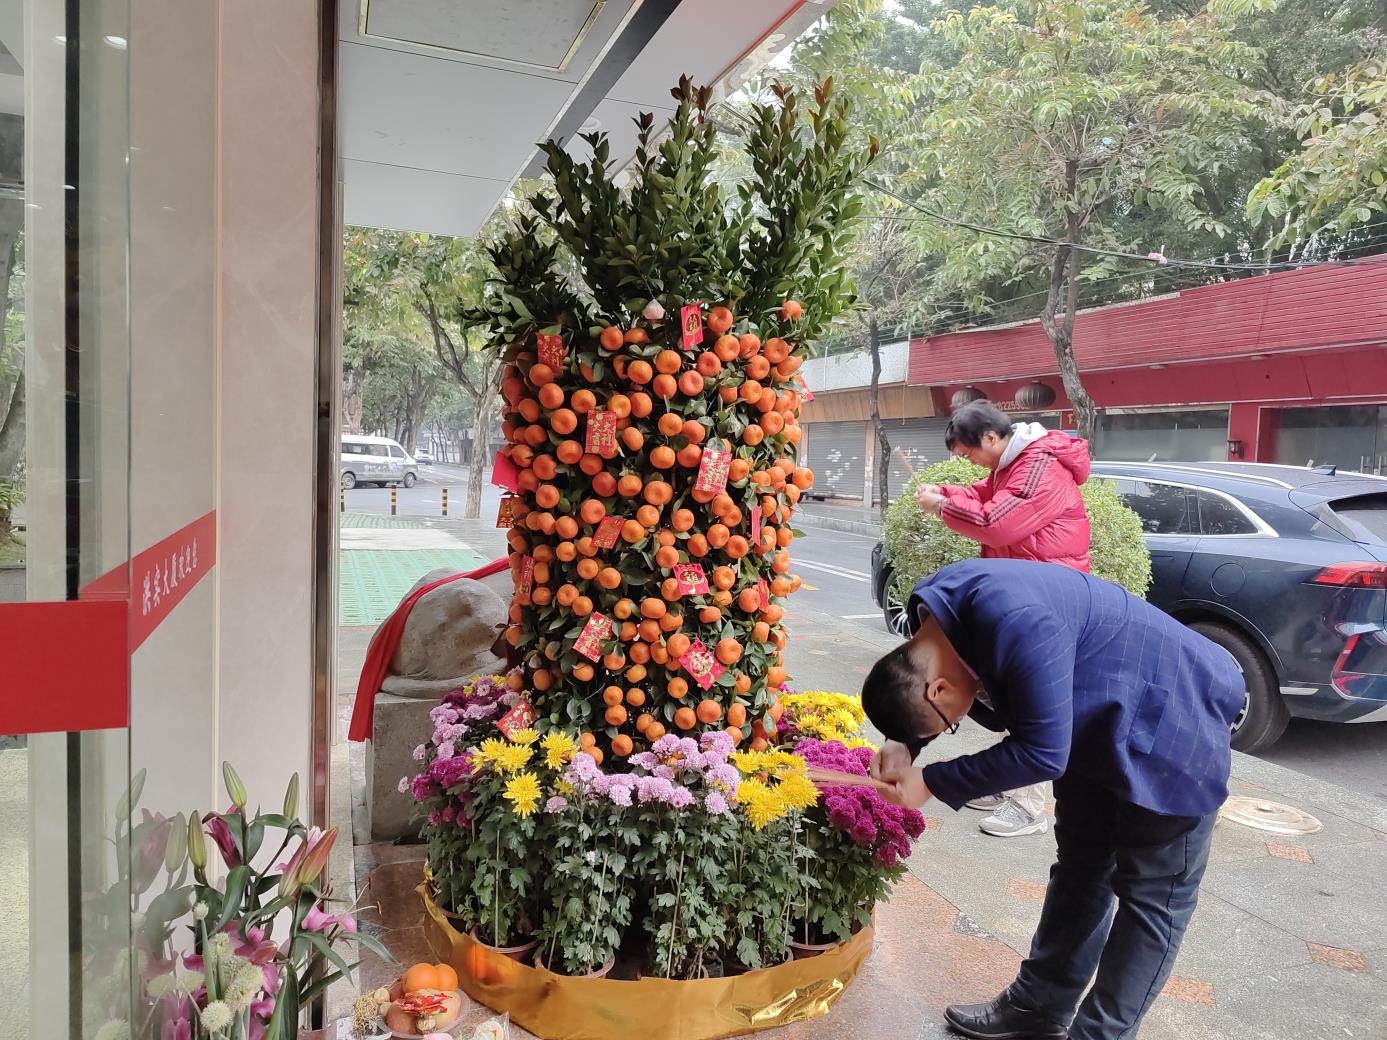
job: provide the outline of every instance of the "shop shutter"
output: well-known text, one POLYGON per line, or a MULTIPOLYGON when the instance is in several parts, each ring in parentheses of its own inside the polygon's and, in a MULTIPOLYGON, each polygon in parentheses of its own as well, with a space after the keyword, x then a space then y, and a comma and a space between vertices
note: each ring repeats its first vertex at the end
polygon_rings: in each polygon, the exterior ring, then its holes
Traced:
POLYGON ((806 425, 807 465, 814 471, 815 481, 811 497, 838 497, 863 499, 865 472, 864 450, 866 431, 866 425, 859 421, 847 422, 817 422, 806 425))
MULTIPOLYGON (((911 477, 911 471, 902 462, 897 450, 906 457, 917 471, 924 466, 947 459, 949 455, 944 443, 944 435, 949 419, 944 417, 885 420, 886 433, 892 449, 888 477, 888 492, 892 501, 899 496, 911 477)), ((873 498, 877 494, 873 484, 873 498)))

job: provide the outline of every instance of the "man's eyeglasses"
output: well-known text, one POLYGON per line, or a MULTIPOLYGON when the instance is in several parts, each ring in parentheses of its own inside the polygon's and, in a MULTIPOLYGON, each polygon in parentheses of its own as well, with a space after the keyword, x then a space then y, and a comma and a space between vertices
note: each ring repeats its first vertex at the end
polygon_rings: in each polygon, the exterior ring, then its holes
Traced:
POLYGON ((903 742, 910 753, 912 762, 925 747, 940 735, 946 733, 951 735, 957 733, 961 724, 961 720, 952 722, 926 696, 925 701, 934 712, 940 717, 944 724, 944 728, 936 733, 903 742))

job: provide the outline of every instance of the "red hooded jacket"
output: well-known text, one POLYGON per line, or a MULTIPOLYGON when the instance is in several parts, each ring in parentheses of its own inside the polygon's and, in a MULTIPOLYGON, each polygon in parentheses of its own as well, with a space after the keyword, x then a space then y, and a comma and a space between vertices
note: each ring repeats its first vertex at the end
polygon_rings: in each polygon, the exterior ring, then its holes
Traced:
POLYGON ((1084 572, 1090 571, 1090 527, 1079 488, 1089 477, 1090 461, 1087 442, 1032 424, 1017 424, 998 469, 971 487, 944 486, 941 490, 944 497, 940 518, 951 529, 981 544, 983 558, 1011 558, 1059 563, 1084 572))

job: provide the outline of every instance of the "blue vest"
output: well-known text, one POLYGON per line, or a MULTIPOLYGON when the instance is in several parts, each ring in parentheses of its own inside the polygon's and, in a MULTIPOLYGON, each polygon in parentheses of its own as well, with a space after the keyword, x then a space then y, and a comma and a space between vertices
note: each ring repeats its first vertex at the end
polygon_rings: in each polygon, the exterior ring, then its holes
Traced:
POLYGON ((1244 680, 1229 653, 1118 586, 1060 565, 1014 560, 975 560, 946 567, 922 582, 913 592, 910 609, 933 616, 961 657, 978 675, 992 707, 976 702, 969 715, 989 729, 1008 732, 1000 743, 979 753, 927 766, 924 779, 932 794, 955 809, 972 798, 1072 774, 1104 787, 1123 799, 1163 815, 1199 816, 1214 811, 1226 798, 1231 764, 1230 731, 1244 700, 1244 680))

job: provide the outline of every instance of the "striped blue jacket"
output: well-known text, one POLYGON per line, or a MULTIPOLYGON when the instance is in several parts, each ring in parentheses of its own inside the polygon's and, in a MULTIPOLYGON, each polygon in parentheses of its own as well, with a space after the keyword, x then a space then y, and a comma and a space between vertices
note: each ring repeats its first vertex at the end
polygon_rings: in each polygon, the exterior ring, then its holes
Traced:
POLYGON ((965 662, 976 672, 992 706, 976 701, 970 717, 989 729, 1008 733, 1001 742, 979 753, 926 766, 925 781, 934 796, 956 809, 972 798, 1071 774, 1105 787, 1122 799, 1161 814, 1192 816, 1213 812, 1226 798, 1231 763, 1230 730, 1243 702, 1244 682, 1231 657, 1220 648, 1119 586, 1057 564, 1012 560, 974 560, 946 567, 922 582, 913 593, 910 609, 933 616, 965 662))

